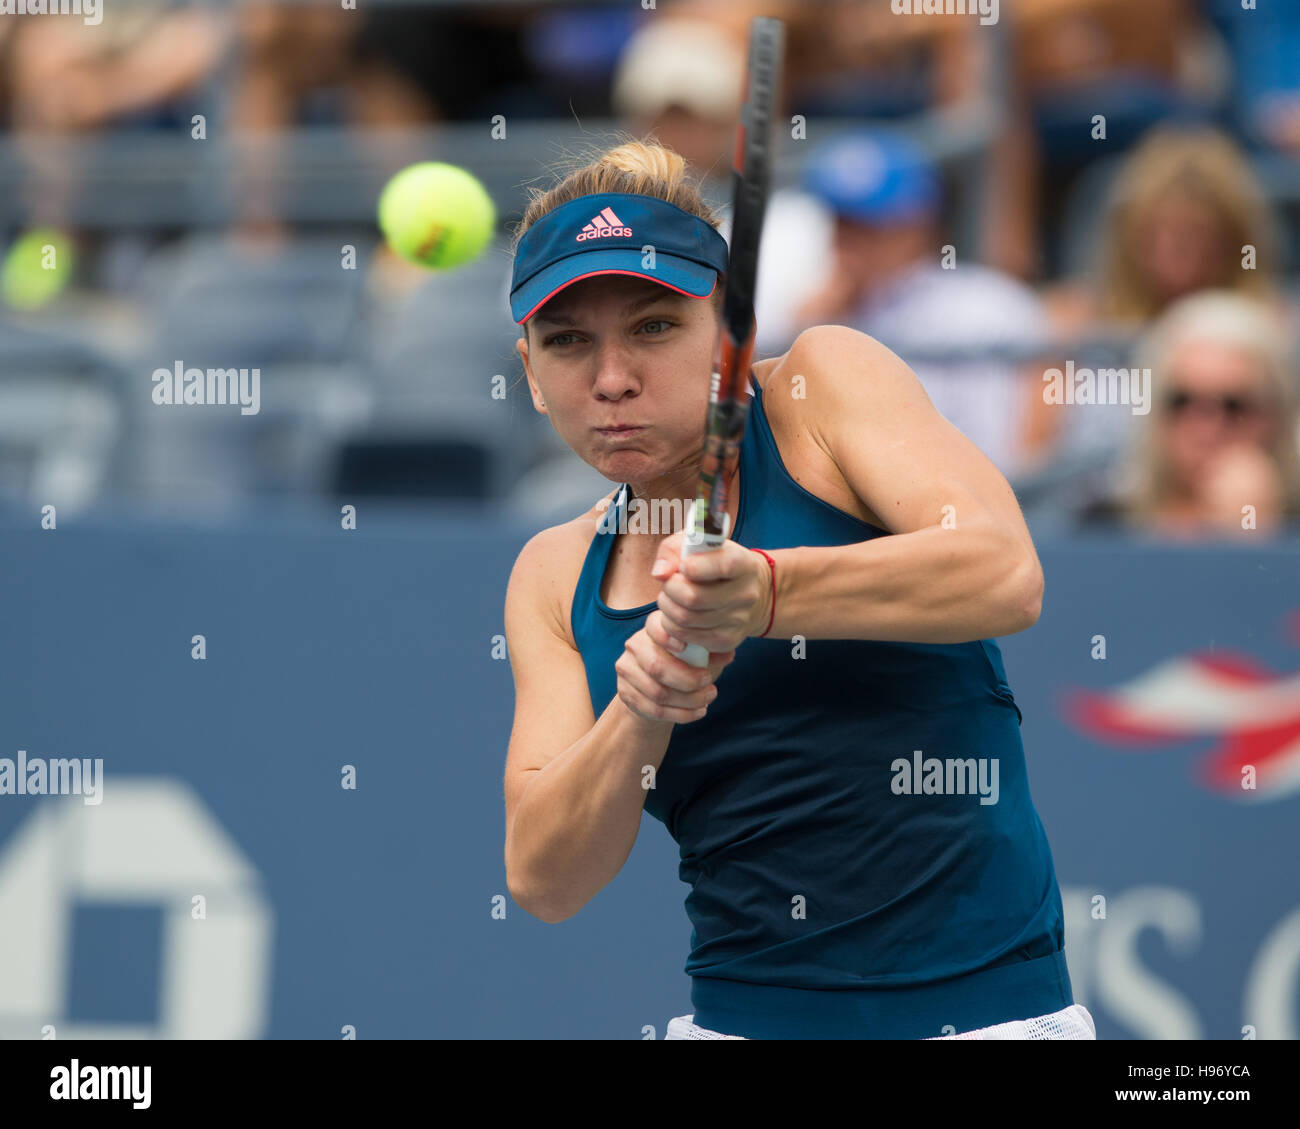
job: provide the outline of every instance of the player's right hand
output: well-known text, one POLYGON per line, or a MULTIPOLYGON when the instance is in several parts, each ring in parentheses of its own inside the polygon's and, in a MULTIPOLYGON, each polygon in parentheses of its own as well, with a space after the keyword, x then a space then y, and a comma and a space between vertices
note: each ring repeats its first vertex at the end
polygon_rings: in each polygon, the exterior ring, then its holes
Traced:
POLYGON ((688 664, 672 652, 683 645, 669 636, 662 611, 656 609, 647 616, 646 626, 629 638, 623 653, 615 663, 618 696, 628 709, 647 720, 685 723, 700 720, 718 692, 713 683, 722 670, 735 658, 736 651, 710 653, 708 668, 699 668, 688 664))

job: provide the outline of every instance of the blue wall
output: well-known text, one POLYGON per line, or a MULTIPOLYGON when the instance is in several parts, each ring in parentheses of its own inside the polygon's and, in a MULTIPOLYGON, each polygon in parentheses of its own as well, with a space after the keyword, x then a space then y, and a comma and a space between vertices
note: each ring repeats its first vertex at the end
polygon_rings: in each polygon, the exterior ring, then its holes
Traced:
MULTIPOLYGON (((684 962, 690 937, 674 844, 648 816, 633 855, 618 878, 573 920, 546 926, 512 905, 494 918, 493 898, 504 896, 502 770, 514 699, 508 662, 492 657, 509 569, 528 533, 457 512, 362 511, 358 531, 342 532, 337 513, 261 514, 226 525, 107 515, 46 531, 9 519, 0 566, 0 756, 104 758, 104 802, 0 795, 0 1035, 119 1033, 335 1038, 350 1024, 358 1037, 640 1037, 690 1009, 684 962), (193 635, 206 636, 207 659, 190 658, 193 635), (356 790, 340 787, 343 765, 355 765, 356 790)), ((1195 778, 1194 764, 1221 739, 1212 734, 1130 749, 1078 731, 1062 710, 1071 689, 1116 690, 1165 661, 1194 652, 1239 652, 1280 673, 1300 668, 1291 615, 1300 604, 1300 545, 1173 551, 1094 542, 1039 546, 1049 583, 1040 625, 1002 645, 1021 710, 1033 793, 1052 845, 1070 919, 1067 951, 1078 998, 1093 1010, 1102 1037, 1239 1037, 1248 1023, 1263 1037, 1300 1037, 1300 793, 1277 785, 1252 793, 1210 790, 1195 778), (1105 636, 1106 659, 1092 658, 1097 636, 1105 636)))

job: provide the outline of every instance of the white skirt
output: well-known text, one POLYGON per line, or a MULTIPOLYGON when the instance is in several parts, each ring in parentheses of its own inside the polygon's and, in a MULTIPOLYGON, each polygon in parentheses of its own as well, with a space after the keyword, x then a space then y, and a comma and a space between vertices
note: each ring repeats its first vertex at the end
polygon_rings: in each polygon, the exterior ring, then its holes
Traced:
MULTIPOLYGON (((1056 1013, 1008 1022, 959 1034, 932 1037, 937 1039, 1024 1040, 1056 1039, 1077 1040, 1096 1039, 1095 1025, 1088 1010, 1080 1004, 1074 1004, 1056 1013)), ((693 1014, 670 1019, 664 1040, 711 1039, 743 1039, 744 1037, 724 1034, 694 1025, 693 1014)))

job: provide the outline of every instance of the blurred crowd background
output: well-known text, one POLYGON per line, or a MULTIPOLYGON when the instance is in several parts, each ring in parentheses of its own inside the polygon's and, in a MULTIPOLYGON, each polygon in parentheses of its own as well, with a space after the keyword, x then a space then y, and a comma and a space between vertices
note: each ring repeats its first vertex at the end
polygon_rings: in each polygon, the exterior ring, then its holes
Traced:
POLYGON ((526 395, 507 306, 511 227, 555 163, 628 134, 653 135, 686 156, 708 197, 726 211, 748 19, 778 15, 788 24, 786 122, 760 263, 758 326, 761 355, 781 353, 805 326, 841 322, 877 336, 913 366, 933 400, 1010 478, 1036 532, 1110 531, 1155 538, 1271 537, 1300 519, 1297 332, 1300 327, 1300 4, 1260 0, 1002 0, 996 16, 898 14, 889 0, 624 0, 530 3, 339 0, 103 0, 97 23, 74 14, 0 17, 0 507, 81 510, 108 502, 195 512, 247 507, 269 497, 493 506, 540 526, 577 515, 611 487, 561 444, 526 395), (374 204, 388 176, 417 159, 463 164, 486 183, 500 214, 497 243, 475 264, 440 274, 409 267, 381 245, 374 204), (176 366, 260 369, 261 411, 154 405, 151 373, 176 366), (1150 368, 1151 407, 1047 402, 1045 372, 1150 368))

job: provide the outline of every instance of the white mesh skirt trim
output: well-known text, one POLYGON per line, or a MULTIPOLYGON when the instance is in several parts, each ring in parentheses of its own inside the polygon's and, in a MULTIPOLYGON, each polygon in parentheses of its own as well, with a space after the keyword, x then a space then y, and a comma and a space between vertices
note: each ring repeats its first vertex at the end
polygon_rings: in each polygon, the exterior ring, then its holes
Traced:
POLYGON ((693 1023, 693 1014, 677 1017, 670 1020, 664 1037, 665 1040, 737 1039, 744 1040, 744 1037, 725 1034, 701 1027, 693 1023))
MULTIPOLYGON (((958 1034, 933 1037, 937 1039, 1024 1040, 1060 1039, 1067 1040, 1087 1040, 1096 1038, 1095 1025, 1088 1010, 1081 1005, 1075 1004, 1055 1013, 1009 1022, 958 1034)), ((670 1019, 664 1040, 721 1039, 743 1039, 744 1037, 724 1034, 701 1027, 693 1023, 693 1014, 670 1019)))
POLYGON ((1022 1020, 1012 1021, 963 1033, 933 1037, 942 1040, 965 1040, 969 1039, 990 1040, 1096 1040, 1095 1025, 1088 1010, 1081 1005, 1075 1004, 1058 1012, 1022 1020))

